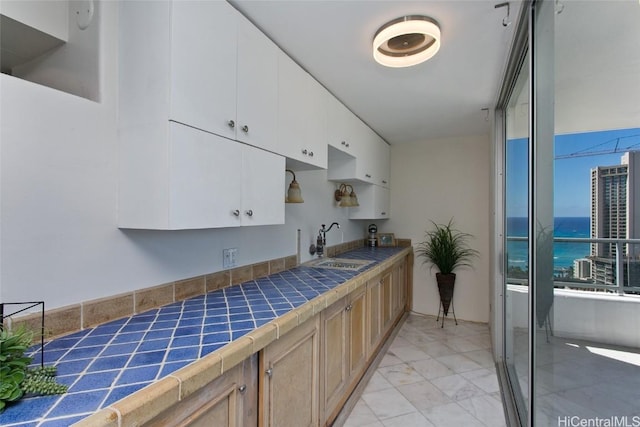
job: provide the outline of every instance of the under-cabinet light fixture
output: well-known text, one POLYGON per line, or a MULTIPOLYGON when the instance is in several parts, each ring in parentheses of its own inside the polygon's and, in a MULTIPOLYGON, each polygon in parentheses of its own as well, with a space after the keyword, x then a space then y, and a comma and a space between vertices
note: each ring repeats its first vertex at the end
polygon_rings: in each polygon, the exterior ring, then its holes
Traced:
POLYGON ((340 184, 339 189, 335 190, 334 197, 335 201, 339 202, 338 207, 355 207, 359 206, 356 193, 351 185, 347 184, 340 184))
POLYGON ((376 32, 373 42, 373 55, 375 60, 382 65, 396 68, 413 66, 428 60, 438 52, 441 42, 441 34, 438 22, 429 17, 418 15, 410 15, 395 19, 385 24, 376 32))
POLYGON ((291 169, 286 169, 286 172, 290 172, 293 176, 293 179, 289 186, 287 193, 287 196, 285 200, 286 203, 304 203, 301 193, 301 189, 299 184, 296 180, 295 174, 291 169))

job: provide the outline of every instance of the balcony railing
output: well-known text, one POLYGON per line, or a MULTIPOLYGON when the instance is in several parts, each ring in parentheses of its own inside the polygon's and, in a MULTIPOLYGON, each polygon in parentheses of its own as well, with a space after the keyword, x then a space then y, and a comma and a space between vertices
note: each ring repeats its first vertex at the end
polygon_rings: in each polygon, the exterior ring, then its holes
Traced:
MULTIPOLYGON (((610 284, 594 282, 592 270, 590 280, 578 279, 573 279, 565 277, 554 277, 554 287, 597 291, 613 293, 620 295, 631 294, 640 295, 640 286, 631 283, 632 278, 635 283, 640 283, 640 257, 625 256, 625 253, 634 253, 628 250, 631 245, 640 245, 640 239, 587 238, 554 237, 554 254, 558 244, 569 243, 592 244, 608 244, 615 245, 615 255, 609 258, 586 256, 577 259, 585 258, 591 260, 597 259, 601 260, 605 259, 610 261, 612 266, 615 270, 613 275, 614 283, 610 284), (637 267, 632 270, 632 266, 637 267)), ((507 274, 507 283, 528 285, 528 278, 511 277, 507 274)), ((507 237, 507 242, 528 242, 528 237, 507 237)))

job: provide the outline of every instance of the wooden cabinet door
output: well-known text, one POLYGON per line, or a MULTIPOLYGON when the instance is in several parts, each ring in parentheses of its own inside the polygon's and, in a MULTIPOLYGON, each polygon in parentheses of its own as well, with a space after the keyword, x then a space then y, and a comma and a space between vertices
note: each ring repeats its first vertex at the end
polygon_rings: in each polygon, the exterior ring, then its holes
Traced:
POLYGON ((319 368, 319 323, 317 315, 268 346, 263 350, 260 365, 261 370, 260 395, 261 404, 260 415, 261 426, 280 427, 298 427, 319 426, 319 416, 318 376, 319 368))
POLYGON ((278 224, 284 224, 285 218, 284 190, 285 186, 285 157, 249 146, 239 144, 242 148, 242 175, 237 173, 228 177, 229 181, 242 180, 242 205, 240 214, 241 224, 247 226, 278 224))
POLYGON ((145 424, 146 426, 163 427, 248 427, 257 425, 257 357, 254 355, 213 381, 202 389, 194 393, 145 424))
POLYGON ((369 358, 375 351, 379 344, 382 337, 382 308, 381 304, 382 290, 382 283, 380 278, 375 278, 367 283, 367 293, 366 297, 367 301, 367 305, 366 309, 367 313, 367 358, 369 358))
POLYGON ((322 414, 322 425, 331 416, 342 398, 349 380, 350 373, 348 364, 350 332, 348 322, 350 314, 346 296, 322 312, 321 319, 322 331, 320 364, 322 368, 320 393, 322 414))
POLYGON ((392 319, 393 301, 392 302, 393 294, 393 283, 391 271, 383 274, 382 280, 381 299, 381 314, 382 334, 384 335, 388 330, 391 326, 393 318, 392 319))
POLYGON ((238 12, 226 2, 182 1, 173 1, 172 6, 172 16, 171 49, 166 52, 171 55, 171 102, 170 119, 182 123, 229 138, 235 138, 236 129, 228 124, 230 120, 236 120, 237 32, 238 12))
MULTIPOLYGON (((239 15, 238 22, 238 53, 237 108, 236 137, 239 141, 275 152, 277 147, 276 137, 277 127, 277 121, 278 47, 250 22, 245 18, 239 15)), ((218 44, 225 41, 215 40, 218 44)))
POLYGON ((350 378, 358 376, 364 367, 367 356, 367 339, 366 335, 367 323, 367 299, 366 288, 362 287, 360 290, 356 291, 349 296, 348 312, 348 332, 349 336, 348 343, 348 373, 350 378))
POLYGON ((242 145, 218 136, 176 123, 170 122, 170 132, 169 175, 167 179, 169 186, 169 229, 188 229, 239 226, 238 219, 232 212, 241 207, 241 183, 237 176, 242 167, 242 145))

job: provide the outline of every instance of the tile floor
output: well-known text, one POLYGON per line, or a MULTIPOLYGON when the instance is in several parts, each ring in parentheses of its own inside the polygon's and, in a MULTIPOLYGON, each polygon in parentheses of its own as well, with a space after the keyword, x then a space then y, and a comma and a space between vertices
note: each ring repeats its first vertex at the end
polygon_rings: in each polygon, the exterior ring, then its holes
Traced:
POLYGON ((343 427, 390 427, 394 426, 409 427, 447 427, 454 426, 477 427, 497 427, 506 425, 495 367, 490 348, 490 336, 487 324, 459 321, 457 327, 452 319, 446 319, 443 329, 434 317, 411 314, 407 318, 346 421, 343 427))

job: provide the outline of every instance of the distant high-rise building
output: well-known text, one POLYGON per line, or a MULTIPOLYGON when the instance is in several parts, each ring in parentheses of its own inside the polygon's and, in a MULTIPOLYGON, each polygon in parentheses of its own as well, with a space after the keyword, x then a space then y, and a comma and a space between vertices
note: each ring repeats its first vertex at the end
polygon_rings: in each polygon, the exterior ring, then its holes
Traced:
MULTIPOLYGON (((631 239, 640 237, 640 209, 635 209, 636 202, 640 203, 640 151, 631 151, 625 153, 621 158, 621 164, 612 166, 600 166, 591 170, 591 238, 631 239)), ((596 283, 615 285, 615 267, 616 247, 615 243, 592 243, 590 256, 592 260, 591 275, 596 283)), ((637 258, 640 250, 636 245, 623 245, 623 254, 627 263, 637 258)))
POLYGON ((582 258, 574 260, 573 278, 582 280, 586 280, 591 278, 591 261, 585 258, 582 258))

